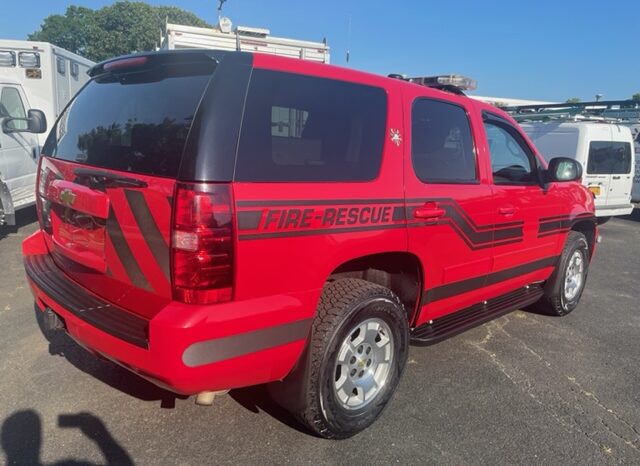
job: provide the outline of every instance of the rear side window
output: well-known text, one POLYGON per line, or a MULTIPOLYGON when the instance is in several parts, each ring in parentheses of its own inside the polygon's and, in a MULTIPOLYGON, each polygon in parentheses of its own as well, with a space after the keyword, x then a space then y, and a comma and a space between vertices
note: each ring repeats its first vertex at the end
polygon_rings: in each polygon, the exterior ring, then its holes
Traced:
POLYGON ((175 64, 159 66, 147 71, 121 74, 108 74, 91 81, 65 110, 51 133, 43 150, 46 155, 103 168, 168 177, 177 177, 186 139, 201 97, 213 70, 213 65, 193 65, 175 64))
POLYGON ((420 99, 414 102, 412 112, 412 161, 414 170, 418 178, 424 183, 464 183, 475 182, 477 178, 475 154, 469 121, 465 110, 460 106, 441 101, 425 99, 420 99))
POLYGON ((629 174, 631 171, 631 147, 630 143, 605 141, 591 141, 589 149, 589 156, 587 166, 587 174, 629 174))
POLYGON ((385 134, 387 101, 385 91, 380 88, 321 78, 256 69, 253 73, 248 94, 238 150, 235 177, 236 181, 291 181, 366 181, 376 178, 380 169, 385 134))

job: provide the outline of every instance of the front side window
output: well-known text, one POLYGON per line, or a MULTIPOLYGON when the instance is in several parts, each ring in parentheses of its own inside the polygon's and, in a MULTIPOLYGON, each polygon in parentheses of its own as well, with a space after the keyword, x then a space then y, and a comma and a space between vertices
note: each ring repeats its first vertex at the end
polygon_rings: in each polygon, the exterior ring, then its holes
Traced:
POLYGON ((238 150, 235 177, 237 181, 271 182, 366 181, 376 178, 380 170, 385 133, 387 105, 386 92, 380 88, 322 78, 257 69, 253 73, 247 98, 238 150))
POLYGON ((591 141, 589 148, 589 153, 587 167, 587 174, 629 174, 631 171, 631 143, 606 141, 591 141))
POLYGON ((535 175, 530 156, 524 142, 514 134, 515 130, 511 130, 507 125, 503 125, 497 122, 485 121, 485 129, 487 137, 491 160, 494 184, 530 184, 536 182, 535 175))
MULTIPOLYGON (((4 87, 0 96, 0 118, 4 117, 21 118, 26 118, 26 112, 19 93, 17 89, 12 87, 4 87)), ((17 130, 26 130, 28 126, 26 121, 10 121, 10 127, 17 130)))
POLYGON ((412 163, 416 175, 423 183, 464 183, 475 182, 477 178, 475 153, 469 121, 465 110, 460 106, 437 100, 419 99, 413 104, 412 113, 412 163))

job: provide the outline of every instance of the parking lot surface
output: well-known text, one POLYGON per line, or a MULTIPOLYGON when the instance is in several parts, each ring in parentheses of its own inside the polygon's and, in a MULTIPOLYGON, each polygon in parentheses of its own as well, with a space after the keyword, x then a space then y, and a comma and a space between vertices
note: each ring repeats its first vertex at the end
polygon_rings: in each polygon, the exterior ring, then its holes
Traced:
POLYGON ((591 266, 587 287, 578 309, 564 319, 518 311, 434 346, 411 348, 409 363, 394 400, 374 426, 356 437, 343 441, 320 440, 300 431, 286 414, 271 403, 261 387, 236 390, 216 400, 212 407, 195 406, 193 399, 177 398, 109 362, 97 360, 62 333, 50 334, 41 331, 23 271, 20 242, 37 228, 33 212, 20 214, 18 230, 0 230, 0 410, 1 450, 9 464, 356 464, 640 464, 640 212, 637 208, 633 216, 612 220, 601 228, 603 241, 591 266))

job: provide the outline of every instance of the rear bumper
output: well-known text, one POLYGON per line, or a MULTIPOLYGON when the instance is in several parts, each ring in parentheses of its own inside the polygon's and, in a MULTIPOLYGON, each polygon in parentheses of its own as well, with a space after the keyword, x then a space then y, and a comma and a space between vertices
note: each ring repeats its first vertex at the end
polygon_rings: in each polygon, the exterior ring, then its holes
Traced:
POLYGON ((613 216, 628 215, 632 213, 634 208, 633 204, 624 204, 620 205, 612 205, 596 206, 596 217, 606 217, 613 216))
POLYGON ((315 306, 311 304, 319 297, 319 290, 289 295, 275 296, 208 306, 192 306, 172 301, 149 321, 101 299, 73 281, 57 267, 46 251, 41 232, 36 232, 24 241, 25 268, 31 288, 40 309, 50 308, 64 320, 68 334, 84 347, 117 363, 162 387, 181 394, 193 394, 207 390, 213 391, 259 384, 282 379, 288 374, 302 353, 310 328, 315 306))

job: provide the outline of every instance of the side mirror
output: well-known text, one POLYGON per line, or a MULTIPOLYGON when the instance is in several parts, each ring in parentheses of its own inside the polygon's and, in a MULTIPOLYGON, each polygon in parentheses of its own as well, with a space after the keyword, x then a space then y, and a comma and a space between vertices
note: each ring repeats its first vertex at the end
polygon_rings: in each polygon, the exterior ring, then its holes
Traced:
POLYGON ((43 111, 36 109, 28 109, 28 131, 32 133, 36 133, 38 134, 45 133, 47 129, 47 124, 46 117, 43 111))
POLYGON ((23 132, 38 133, 45 133, 47 129, 47 123, 45 114, 41 110, 35 109, 28 109, 28 118, 5 117, 2 123, 2 131, 5 133, 23 132), (27 122, 26 128, 22 127, 16 126, 15 122, 27 122))
POLYGON ((547 182, 563 182, 579 180, 582 176, 583 172, 582 165, 574 159, 565 157, 557 157, 550 160, 545 177, 547 182))

